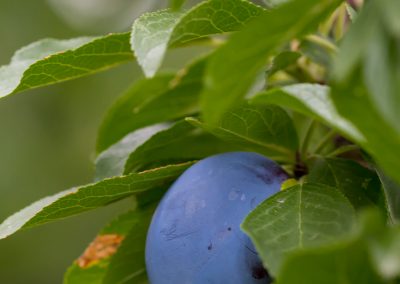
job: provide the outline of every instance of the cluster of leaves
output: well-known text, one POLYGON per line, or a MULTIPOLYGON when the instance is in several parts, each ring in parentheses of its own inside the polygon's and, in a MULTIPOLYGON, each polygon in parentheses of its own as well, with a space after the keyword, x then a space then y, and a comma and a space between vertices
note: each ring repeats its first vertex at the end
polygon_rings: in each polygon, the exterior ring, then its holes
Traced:
POLYGON ((130 33, 112 34, 103 37, 63 40, 46 39, 32 44, 16 52, 9 65, 0 68, 0 97, 26 90, 84 76, 136 59, 147 77, 137 81, 111 107, 99 129, 95 181, 91 184, 67 190, 37 202, 10 217, 0 225, 0 238, 4 238, 18 231, 94 209, 131 196, 136 198, 135 208, 110 223, 97 237, 83 254, 69 269, 65 277, 65 283, 147 283, 143 257, 145 236, 150 218, 159 199, 172 182, 195 161, 213 154, 236 150, 257 151, 279 162, 294 178, 283 185, 282 191, 265 201, 244 220, 242 228, 252 239, 266 267, 277 283, 400 283, 400 146, 400 96, 396 93, 400 88, 400 2, 396 0, 368 0, 361 6, 352 6, 340 0, 267 0, 264 8, 246 0, 207 0, 187 10, 181 8, 185 1, 174 0, 170 9, 145 14, 136 20, 130 33), (196 59, 176 74, 157 72, 168 50, 197 44, 208 45, 212 51, 196 59))

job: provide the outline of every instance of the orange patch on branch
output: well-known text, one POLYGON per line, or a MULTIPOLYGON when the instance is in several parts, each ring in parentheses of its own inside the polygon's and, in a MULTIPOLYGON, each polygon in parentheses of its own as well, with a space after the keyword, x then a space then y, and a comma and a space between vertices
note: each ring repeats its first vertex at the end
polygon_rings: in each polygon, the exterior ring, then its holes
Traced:
POLYGON ((123 236, 115 234, 108 234, 104 235, 100 235, 96 237, 96 238, 89 246, 84 252, 80 258, 76 260, 78 267, 85 268, 101 260, 109 257, 116 253, 117 250, 124 238, 123 236))

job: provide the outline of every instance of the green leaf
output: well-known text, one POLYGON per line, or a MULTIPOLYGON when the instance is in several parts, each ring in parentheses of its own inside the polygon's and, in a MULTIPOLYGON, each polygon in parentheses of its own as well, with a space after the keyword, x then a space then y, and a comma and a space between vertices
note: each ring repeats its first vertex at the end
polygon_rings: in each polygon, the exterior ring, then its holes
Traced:
POLYGON ((382 14, 382 18, 386 25, 386 26, 391 33, 395 35, 400 35, 400 20, 399 18, 400 4, 398 1, 394 0, 384 0, 380 1, 377 1, 382 14))
POLYGON ((181 71, 175 78, 170 75, 159 75, 153 78, 142 80, 136 83, 121 97, 112 105, 103 121, 99 131, 97 145, 97 151, 101 152, 117 142, 131 132, 140 128, 169 120, 173 120, 196 112, 198 108, 198 97, 202 87, 202 78, 206 59, 200 59, 181 71))
POLYGON ((152 124, 160 122, 152 118, 147 114, 151 111, 143 112, 143 108, 150 102, 158 98, 162 95, 169 89, 169 85, 174 76, 170 75, 161 75, 151 79, 144 79, 137 82, 110 107, 100 127, 97 142, 97 151, 100 152, 106 149, 120 140, 126 135, 133 131, 152 124))
POLYGON ((368 253, 364 246, 356 241, 350 241, 341 243, 336 245, 319 248, 311 249, 291 255, 284 264, 278 276, 278 284, 308 284, 312 283, 331 284, 357 283, 370 284, 382 284, 384 283, 377 275, 372 264, 368 253))
POLYGON ((290 161, 294 159, 296 150, 298 146, 298 139, 297 134, 291 119, 285 111, 279 107, 271 105, 267 106, 250 106, 244 104, 228 112, 224 115, 218 124, 212 126, 195 119, 187 120, 195 125, 202 128, 223 140, 242 146, 248 149, 257 151, 278 160, 290 161))
POLYGON ((384 282, 387 283, 397 283, 400 279, 400 227, 398 226, 393 227, 388 225, 383 215, 375 210, 368 210, 361 215, 360 222, 360 228, 357 237, 360 242, 364 242, 367 246, 371 259, 375 266, 375 268, 382 278, 391 282, 384 282))
POLYGON ((115 249, 119 248, 122 241, 137 221, 135 217, 138 213, 134 211, 130 211, 119 216, 104 228, 79 259, 72 264, 67 271, 64 277, 64 284, 76 284, 80 283, 91 284, 101 284, 109 266, 110 260, 115 252, 112 248, 110 253, 103 255, 95 255, 96 251, 104 251, 108 248, 114 247, 115 249), (94 245, 96 245, 102 248, 98 250, 95 249, 94 245))
POLYGON ((369 244, 372 257, 374 263, 381 275, 387 280, 396 279, 398 280, 400 276, 400 253, 399 255, 400 247, 400 227, 398 226, 394 228, 388 229, 381 226, 380 230, 375 238, 369 238, 369 244))
POLYGON ((92 74, 133 59, 129 44, 129 33, 111 34, 103 37, 93 38, 88 37, 65 40, 45 39, 31 44, 17 51, 13 57, 9 65, 0 67, 0 98, 15 93, 72 79, 92 74))
POLYGON ((338 110, 341 115, 352 122, 362 133, 367 142, 363 146, 377 162, 380 167, 391 177, 398 182, 400 182, 400 172, 396 169, 400 168, 400 160, 397 158, 400 157, 400 133, 398 133, 382 118, 368 98, 368 92, 359 82, 359 76, 355 75, 344 84, 336 84, 332 91, 333 99, 338 110))
POLYGON ((375 172, 369 170, 363 167, 354 161, 350 160, 335 158, 320 158, 315 163, 309 174, 308 178, 308 182, 324 184, 334 187, 341 191, 349 200, 356 209, 360 209, 370 206, 380 206, 385 212, 380 182, 375 172))
POLYGON ((86 250, 73 264, 66 273, 64 279, 64 284, 94 284, 117 283, 143 283, 138 281, 146 278, 144 259, 144 241, 154 208, 149 207, 142 211, 130 211, 121 215, 104 228, 86 250), (116 271, 122 279, 125 277, 127 282, 110 282, 109 279, 115 277, 116 271), (129 265, 129 271, 125 268, 129 265))
POLYGON ((337 108, 341 115, 353 123, 362 133, 368 142, 366 148, 380 166, 387 174, 400 183, 400 175, 398 169, 400 165, 400 147, 400 126, 398 122, 400 118, 399 112, 400 102, 398 91, 400 87, 400 73, 398 68, 400 61, 400 52, 398 39, 399 35, 394 33, 396 23, 391 21, 385 9, 393 9, 393 1, 370 1, 365 5, 351 29, 344 39, 337 59, 334 66, 333 75, 333 99, 337 108))
POLYGON ((289 1, 292 1, 290 0, 263 0, 264 3, 269 7, 275 7, 279 5, 283 4, 289 1))
POLYGON ((203 2, 184 13, 175 11, 167 10, 145 14, 135 21, 132 28, 131 45, 139 63, 142 67, 147 77, 153 77, 160 66, 167 50, 169 46, 178 46, 192 40, 197 39, 211 35, 239 30, 250 20, 261 13, 263 9, 245 0, 209 0, 203 2))
POLYGON ((148 13, 141 16, 133 24, 131 36, 131 43, 132 49, 137 58, 139 64, 142 68, 147 78, 148 77, 153 77, 160 66, 165 53, 168 47, 168 43, 173 29, 183 15, 183 13, 177 11, 163 10, 163 11, 148 13))
POLYGON ((382 284, 385 283, 398 283, 398 277, 400 274, 400 258, 398 252, 400 248, 400 232, 399 227, 392 228, 388 227, 382 215, 376 209, 362 212, 357 229, 349 237, 339 240, 335 244, 325 245, 319 247, 306 249, 301 251, 295 252, 288 256, 280 271, 278 278, 278 284, 295 284, 321 283, 332 284, 355 283, 382 284))
POLYGON ((153 136, 140 146, 130 153, 129 157, 125 165, 125 174, 145 169, 149 167, 160 166, 170 163, 171 161, 178 162, 201 159, 214 154, 223 152, 237 150, 237 148, 210 135, 199 130, 191 124, 186 121, 180 121, 165 130, 161 131, 153 136))
POLYGON ((268 72, 268 76, 272 76, 273 74, 290 66, 296 63, 297 60, 301 57, 301 53, 292 51, 284 51, 280 53, 274 58, 274 59, 271 67, 269 68, 268 72))
POLYGON ((169 5, 172 9, 177 10, 179 9, 185 4, 186 0, 169 0, 169 5))
POLYGON ((336 189, 322 184, 307 183, 300 184, 280 192, 265 201, 247 216, 242 224, 242 228, 250 237, 255 245, 264 265, 273 275, 277 275, 283 262, 288 254, 298 250, 317 246, 335 241, 340 237, 345 236, 351 232, 355 219, 355 212, 353 208, 346 198, 336 189))
POLYGON ((337 0, 299 0, 288 2, 269 12, 264 13, 248 24, 246 28, 231 37, 227 44, 218 49, 211 59, 208 65, 205 80, 206 85, 202 97, 202 108, 205 122, 212 125, 218 122, 222 115, 245 96, 259 71, 265 66, 267 60, 277 48, 288 42, 292 39, 301 37, 317 28, 319 23, 339 5, 341 1, 337 0))
POLYGON ((178 46, 193 40, 211 35, 215 35, 228 32, 238 31, 247 25, 247 23, 266 11, 261 7, 256 5, 246 0, 209 0, 203 2, 186 12, 179 22, 174 28, 169 43, 170 46, 178 46))
POLYGON ((311 117, 320 121, 335 129, 348 138, 361 144, 365 144, 365 139, 361 133, 347 120, 338 113, 331 97, 329 87, 316 84, 296 84, 261 93, 255 96, 250 102, 254 104, 274 104, 282 106, 311 117))
POLYGON ((103 179, 122 175, 124 172, 124 167, 130 153, 132 152, 145 142, 156 133, 166 129, 170 126, 168 125, 170 124, 165 123, 161 124, 158 124, 140 129, 132 132, 100 154, 97 158, 95 163, 96 167, 95 172, 95 181, 103 180, 103 179))
POLYGON ((107 272, 104 279, 103 284, 125 283, 138 284, 143 284, 148 283, 147 279, 145 261, 145 245, 148 228, 153 214, 154 208, 149 209, 137 216, 135 225, 131 229, 124 240, 116 253, 112 258, 107 272))
POLYGON ((180 175, 183 171, 189 167, 192 163, 188 162, 183 164, 173 165, 132 174, 125 176, 108 179, 100 182, 65 191, 38 201, 9 217, 0 226, 0 239, 4 238, 22 229, 34 227, 46 223, 71 216, 109 204, 137 193, 155 188, 167 186, 180 175))
POLYGON ((105 260, 101 260, 95 264, 83 269, 75 263, 70 267, 68 269, 64 277, 64 284, 101 284, 105 274, 107 267, 109 264, 109 259, 105 260))
POLYGON ((309 35, 301 41, 299 48, 303 55, 310 61, 307 66, 305 72, 309 72, 311 73, 303 76, 304 80, 315 82, 326 81, 326 71, 330 70, 332 62, 332 58, 337 54, 338 49, 333 39, 328 36, 322 36, 317 34, 313 34, 309 35), (314 69, 319 65, 319 68, 324 68, 323 72, 321 69, 318 71, 314 69), (310 64, 314 63, 319 64, 316 66, 311 66, 310 64))
POLYGON ((364 69, 364 81, 369 91, 369 97, 381 116, 390 123, 392 127, 400 134, 400 128, 399 124, 400 116, 399 112, 400 106, 400 98, 398 94, 400 87, 400 43, 397 41, 400 34, 395 38, 391 38, 382 30, 372 26, 368 31, 371 35, 370 40, 365 48, 364 69))
POLYGON ((13 234, 22 228, 23 228, 26 223, 45 208, 50 205, 68 195, 76 192, 77 188, 73 188, 58 193, 54 195, 44 198, 34 203, 11 216, 4 221, 0 226, 0 239, 5 238, 13 234))
POLYGON ((353 22, 357 19, 358 13, 350 4, 346 3, 346 10, 349 17, 352 23, 353 22))
POLYGON ((390 178, 383 173, 382 171, 378 170, 377 172, 382 183, 383 191, 385 196, 387 207, 389 217, 392 223, 400 225, 400 185, 390 178))

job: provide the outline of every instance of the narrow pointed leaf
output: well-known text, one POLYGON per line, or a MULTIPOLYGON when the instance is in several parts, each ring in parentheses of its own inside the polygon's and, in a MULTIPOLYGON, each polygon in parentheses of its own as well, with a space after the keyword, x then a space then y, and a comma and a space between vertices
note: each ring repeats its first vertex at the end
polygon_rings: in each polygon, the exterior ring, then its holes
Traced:
POLYGON ((351 28, 344 38, 340 47, 340 51, 334 63, 332 86, 332 98, 340 114, 355 125, 364 136, 368 142, 365 147, 383 171, 398 183, 400 182, 400 175, 398 170, 400 166, 400 131, 399 116, 400 98, 398 94, 400 79, 399 64, 400 60, 399 31, 396 27, 396 20, 392 22, 392 12, 388 13, 388 9, 397 13, 395 1, 367 1, 351 28))
POLYGON ((108 269, 110 261, 126 236, 137 221, 135 217, 138 213, 134 211, 130 211, 119 216, 104 228, 82 254, 68 269, 64 277, 64 284, 101 284, 108 269), (101 253, 105 251, 109 253, 101 253))
POLYGON ((132 131, 151 125, 158 123, 176 119, 192 114, 198 110, 198 106, 199 94, 202 88, 202 79, 206 58, 203 58, 191 64, 175 77, 171 75, 159 75, 150 79, 144 79, 136 83, 112 105, 102 123, 99 131, 97 145, 97 151, 101 152, 117 142, 132 131))
POLYGON ((35 202, 29 206, 21 210, 8 218, 2 223, 0 225, 0 239, 5 238, 13 234, 25 226, 26 223, 36 215, 40 213, 43 209, 66 196, 75 193, 77 189, 73 188, 58 193, 54 195, 47 197, 35 202))
POLYGON ((378 170, 377 172, 382 183, 382 188, 385 196, 387 207, 388 212, 392 223, 396 224, 400 224, 400 185, 392 179, 385 175, 382 171, 378 170))
POLYGON ((183 14, 183 13, 176 11, 163 10, 161 11, 145 14, 136 20, 132 28, 131 43, 132 49, 139 63, 147 77, 153 77, 161 64, 162 59, 168 47, 168 44, 171 32, 183 14))
POLYGON ((98 152, 102 152, 110 146, 116 143, 126 135, 135 130, 158 122, 151 119, 146 120, 145 113, 142 115, 141 109, 149 102, 159 97, 169 89, 170 80, 174 79, 172 75, 161 75, 154 78, 141 80, 137 82, 130 88, 121 97, 117 99, 107 112, 100 127, 97 142, 97 148, 98 152))
MULTIPOLYGON (((392 17, 399 5, 394 1, 372 1, 365 4, 355 22, 343 40, 340 51, 334 66, 333 75, 334 79, 341 83, 352 77, 352 72, 360 67, 362 77, 355 81, 358 83, 363 82, 368 90, 366 96, 371 102, 375 109, 383 119, 400 134, 400 127, 398 122, 400 118, 398 110, 400 107, 400 99, 398 95, 398 90, 400 86, 400 73, 398 67, 400 63, 400 46, 398 40, 400 34, 399 21, 391 21, 392 17)), ((337 96, 347 96, 343 93, 337 96)))
POLYGON ((225 114, 218 124, 212 126, 194 119, 187 120, 202 128, 223 140, 243 146, 248 149, 257 151, 278 159, 283 157, 289 160, 294 159, 294 153, 298 146, 298 139, 297 134, 291 119, 285 111, 279 107, 271 105, 267 106, 249 106, 246 104, 231 110, 225 114))
POLYGON ((111 260, 110 264, 102 284, 112 284, 116 283, 127 284, 144 284, 148 283, 147 278, 145 262, 145 244, 148 227, 149 226, 154 208, 151 208, 137 215, 134 225, 129 232, 116 253, 111 260))
POLYGON ((217 123, 222 115, 244 97, 251 86, 257 74, 266 64, 268 58, 275 52, 277 48, 287 43, 295 37, 298 38, 316 29, 321 21, 325 19, 339 4, 342 1, 334 0, 301 0, 297 1, 290 1, 269 12, 263 13, 238 33, 232 36, 228 43, 216 51, 208 65, 205 80, 206 84, 205 89, 202 95, 202 106, 205 122, 212 124, 217 123))
POLYGON ((178 162, 190 160, 198 160, 217 153, 237 150, 237 147, 216 138, 212 135, 201 131, 196 127, 186 121, 179 121, 169 128, 159 132, 153 136, 136 149, 130 153, 125 165, 125 173, 135 172, 139 170, 144 170, 150 167, 157 167, 172 162, 178 162))
POLYGON ((74 215, 106 205, 137 193, 167 185, 174 180, 186 169, 193 163, 190 163, 168 166, 139 173, 135 173, 125 176, 108 179, 97 183, 69 190, 41 200, 14 214, 4 221, 0 226, 0 239, 4 238, 22 229, 34 227, 46 223, 74 215))
POLYGON ((129 33, 111 34, 103 37, 93 38, 81 38, 66 40, 45 39, 26 46, 15 53, 9 65, 0 67, 0 98, 18 92, 77 78, 95 73, 133 59, 129 44, 129 33))
POLYGON ((352 124, 356 125, 367 141, 363 146, 369 153, 383 170, 393 179, 397 182, 400 182, 400 172, 396 169, 400 169, 400 146, 400 134, 388 124, 378 112, 375 107, 368 98, 368 91, 359 82, 358 75, 344 84, 336 84, 332 91, 335 104, 340 114, 344 117, 352 122, 352 124))
POLYGON ((95 164, 96 167, 95 172, 95 181, 98 181, 107 178, 123 175, 124 171, 125 164, 128 158, 130 153, 132 152, 145 142, 155 134, 159 132, 168 128, 169 124, 165 123, 162 123, 140 129, 129 134, 122 139, 121 140, 104 151, 97 157, 95 164))
POLYGON ((174 10, 166 10, 155 12, 145 14, 136 20, 132 28, 131 45, 139 63, 142 67, 147 77, 152 77, 159 68, 169 46, 178 46, 189 41, 215 34, 219 34, 227 32, 236 31, 243 27, 247 22, 261 13, 263 9, 246 0, 209 0, 203 2, 186 12, 182 12, 174 10))
POLYGON ((130 211, 119 216, 104 228, 76 261, 72 265, 67 271, 64 277, 64 284, 102 284, 107 282, 108 275, 113 275, 116 271, 115 267, 129 265, 129 271, 119 271, 122 278, 126 278, 127 275, 135 274, 137 276, 126 282, 113 282, 116 283, 142 283, 137 280, 146 278, 144 259, 144 243, 131 240, 139 240, 146 236, 148 224, 155 208, 148 208, 139 212, 138 210, 130 211), (122 257, 120 256, 136 250, 139 254, 132 257, 122 257))

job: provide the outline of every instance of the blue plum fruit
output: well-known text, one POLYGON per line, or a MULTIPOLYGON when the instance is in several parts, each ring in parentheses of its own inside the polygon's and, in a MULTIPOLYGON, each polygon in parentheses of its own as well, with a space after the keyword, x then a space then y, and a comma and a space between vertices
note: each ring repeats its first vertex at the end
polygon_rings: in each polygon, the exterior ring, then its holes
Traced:
POLYGON ((251 241, 240 229, 240 224, 251 210, 268 197, 279 191, 281 183, 287 178, 287 174, 274 162, 258 154, 249 152, 233 152, 212 156, 198 162, 182 174, 171 187, 161 201, 153 217, 148 233, 146 243, 146 265, 150 283, 155 284, 239 284, 270 283, 271 281, 260 260, 251 241))

